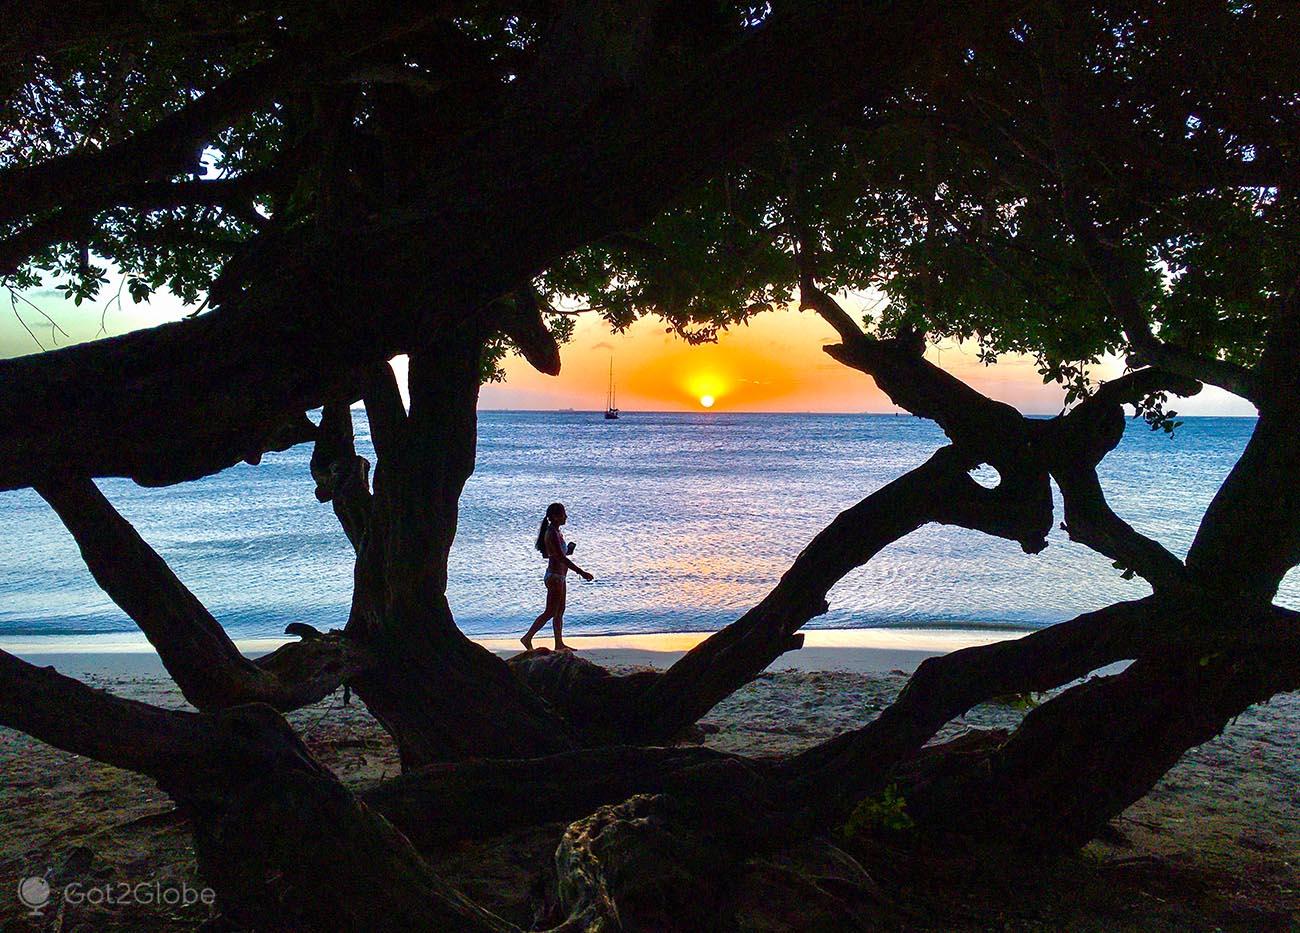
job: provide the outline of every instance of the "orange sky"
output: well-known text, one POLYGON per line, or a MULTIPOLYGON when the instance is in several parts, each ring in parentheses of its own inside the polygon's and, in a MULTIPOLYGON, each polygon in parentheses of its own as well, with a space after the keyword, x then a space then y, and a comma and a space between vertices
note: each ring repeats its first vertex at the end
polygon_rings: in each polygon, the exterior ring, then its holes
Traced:
MULTIPOLYGON (((833 330, 816 315, 791 309, 761 314, 749 323, 722 334, 716 344, 690 346, 652 319, 643 319, 623 335, 613 335, 596 315, 581 315, 572 341, 562 348, 563 368, 558 378, 541 375, 517 357, 507 364, 508 383, 484 387, 481 398, 482 408, 591 410, 603 407, 612 352, 620 407, 625 410, 702 411, 701 396, 712 395, 714 411, 801 411, 882 412, 895 410, 869 378, 832 360, 820 348, 837 340, 833 330)), ((1008 358, 993 367, 984 367, 970 354, 950 343, 928 350, 929 358, 991 395, 1031 412, 1058 412, 1062 393, 1057 386, 1044 386, 1029 360, 1008 358)))

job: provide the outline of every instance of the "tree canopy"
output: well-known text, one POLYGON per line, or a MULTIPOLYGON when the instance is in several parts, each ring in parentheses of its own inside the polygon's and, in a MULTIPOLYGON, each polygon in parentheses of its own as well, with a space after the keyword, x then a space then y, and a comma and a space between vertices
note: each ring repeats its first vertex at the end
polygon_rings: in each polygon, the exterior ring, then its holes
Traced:
MULTIPOLYGON (((1020 12, 1000 29, 956 30, 909 61, 886 93, 829 110, 783 137, 753 147, 644 226, 618 230, 549 264, 538 281, 550 297, 578 297, 621 328, 642 313, 660 313, 677 332, 696 340, 797 294, 800 262, 829 291, 879 289, 889 298, 875 323, 886 337, 902 327, 977 342, 986 357, 1023 352, 1037 356, 1044 375, 1087 392, 1086 367, 1107 353, 1142 355, 1146 329, 1193 355, 1246 367, 1259 359, 1271 301, 1294 285, 1295 208, 1284 179, 1294 140, 1297 51, 1273 39, 1295 28, 1296 11, 1285 3, 1151 4, 1049 4, 1020 12), (1117 291, 1139 307, 1141 321, 1116 309, 1117 291)), ((98 150, 168 128, 207 94, 214 123, 189 116, 189 138, 145 151, 125 175, 97 179, 101 192, 86 199, 50 183, 39 203, 11 198, 1 258, 14 286, 29 284, 44 270, 71 296, 90 297, 104 280, 105 261, 120 269, 135 301, 164 286, 198 308, 227 259, 267 228, 350 223, 391 213, 424 166, 420 151, 471 131, 535 64, 557 11, 544 5, 473 5, 451 21, 401 15, 359 25, 346 42, 336 30, 354 11, 287 4, 281 9, 177 3, 141 6, 127 21, 89 22, 5 54, 2 166, 29 169, 64 153, 98 150), (299 61, 335 61, 306 80, 299 61)), ((732 40, 773 14, 761 4, 670 5, 657 22, 656 53, 662 60, 732 40)))
POLYGON ((1209 8, 1153 3, 1121 6, 1041 4, 1003 31, 961 48, 929 48, 908 71, 905 85, 872 106, 829 113, 748 157, 641 232, 589 247, 567 258, 547 275, 556 291, 579 293, 619 328, 644 311, 660 312, 681 332, 707 339, 717 328, 797 295, 801 274, 812 275, 828 292, 878 290, 889 299, 871 324, 884 337, 908 327, 934 336, 976 341, 986 361, 1011 352, 1033 355, 1044 377, 1067 384, 1073 401, 1090 391, 1086 369, 1108 353, 1131 357, 1134 364, 1170 359, 1149 337, 1186 351, 1183 370, 1242 394, 1236 367, 1257 364, 1276 300, 1296 287, 1296 207, 1285 176, 1295 142, 1296 50, 1273 41, 1296 26, 1294 8, 1285 4, 1214 5, 1209 8), (1232 365, 1198 366, 1193 356, 1232 365))

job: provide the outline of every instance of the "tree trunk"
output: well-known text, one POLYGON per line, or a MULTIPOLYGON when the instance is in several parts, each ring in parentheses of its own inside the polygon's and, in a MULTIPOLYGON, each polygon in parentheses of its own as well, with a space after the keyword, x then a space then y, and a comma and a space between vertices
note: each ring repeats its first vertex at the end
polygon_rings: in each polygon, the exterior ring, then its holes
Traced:
POLYGON ((486 326, 472 322, 410 356, 411 411, 407 415, 387 365, 375 372, 365 401, 378 460, 369 523, 358 550, 353 609, 344 634, 366 646, 376 659, 375 667, 351 679, 353 688, 396 742, 404 769, 468 757, 506 758, 549 754, 575 748, 576 740, 566 722, 510 672, 504 661, 466 638, 456 626, 446 595, 448 557, 456 529, 459 496, 473 469, 476 438, 476 410, 486 326))
POLYGON ((1300 435, 1296 428, 1296 412, 1262 412, 1245 450, 1206 511, 1187 557, 1187 567, 1205 588, 1222 592, 1232 601, 1271 602, 1285 574, 1300 561, 1300 435))

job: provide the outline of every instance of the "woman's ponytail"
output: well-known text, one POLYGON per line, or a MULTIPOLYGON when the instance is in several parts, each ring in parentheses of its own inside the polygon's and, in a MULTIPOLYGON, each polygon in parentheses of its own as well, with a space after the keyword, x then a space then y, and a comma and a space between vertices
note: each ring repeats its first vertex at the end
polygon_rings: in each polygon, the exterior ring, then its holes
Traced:
POLYGON ((536 549, 545 557, 547 557, 546 537, 553 522, 561 517, 564 511, 564 507, 561 503, 555 502, 550 504, 540 525, 535 545, 536 549))

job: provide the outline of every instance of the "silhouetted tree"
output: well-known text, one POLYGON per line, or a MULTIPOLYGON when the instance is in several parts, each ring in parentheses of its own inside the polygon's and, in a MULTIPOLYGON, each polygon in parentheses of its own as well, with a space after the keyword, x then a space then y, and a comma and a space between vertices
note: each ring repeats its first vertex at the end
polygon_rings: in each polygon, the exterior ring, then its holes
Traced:
POLYGON ((111 262, 136 301, 165 286, 202 310, 176 324, 0 363, 0 488, 36 487, 64 521, 99 584, 138 624, 197 713, 168 711, 112 697, 0 653, 0 721, 55 745, 154 777, 190 817, 203 870, 232 921, 251 926, 368 927, 371 891, 384 890, 391 925, 507 928, 439 880, 418 851, 531 823, 574 821, 559 844, 556 920, 567 928, 687 925, 727 915, 715 877, 740 878, 749 855, 839 826, 859 801, 900 783, 917 821, 1036 846, 1078 846, 1244 708, 1300 683, 1295 614, 1272 604, 1283 575, 1300 560, 1295 198, 1296 11, 1285 4, 925 4, 636 4, 608 1, 571 4, 242 4, 10 5, 0 57, 5 137, 0 176, 0 267, 12 289, 53 274, 73 297, 95 295, 111 262), (665 672, 616 677, 576 657, 528 653, 507 665, 460 634, 444 593, 460 491, 473 468, 477 388, 510 348, 547 373, 559 371, 557 296, 583 296, 618 328, 649 312, 693 340, 795 296, 840 334, 830 356, 872 377, 897 405, 940 424, 951 444, 842 514, 807 546, 766 599, 665 672), (864 726, 787 760, 753 760, 666 744, 800 640, 836 581, 927 522, 963 525, 1041 552, 1054 522, 1051 482, 1061 489, 1068 533, 1150 584, 1152 593, 1010 641, 926 662, 895 704, 864 726), (173 485, 309 441, 318 500, 331 502, 357 555, 348 623, 251 661, 93 484, 102 475, 173 485), (1261 415, 1247 449, 1211 504, 1185 560, 1131 527, 1107 505, 1095 467, 1120 440, 1129 403, 1157 427, 1172 427, 1166 394, 1191 394, 1206 382, 1251 400, 1261 415), (320 765, 278 714, 325 697, 342 683, 354 689, 397 743, 405 774, 356 798, 320 765), (1054 420, 1028 420, 924 359, 926 335, 975 339, 986 356, 1027 352, 1069 390, 1070 409, 1054 420), (1079 683, 1033 711, 1017 731, 924 749, 946 722, 992 696, 1062 687, 1123 659, 1125 672, 1079 683), (878 320, 855 321, 834 295, 875 285, 891 299, 878 320), (374 476, 353 448, 350 403, 364 400, 375 446, 374 476), (1127 354, 1132 371, 1097 387, 1086 372, 1105 353, 1127 354), (683 874, 657 888, 648 855, 667 846, 683 874), (410 354, 409 412, 385 361, 410 354), (986 490, 968 475, 980 463, 996 467, 1000 485, 986 490))

